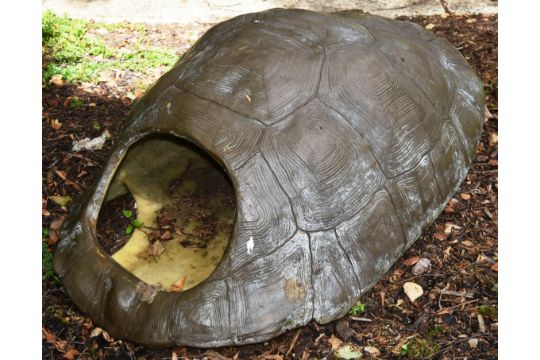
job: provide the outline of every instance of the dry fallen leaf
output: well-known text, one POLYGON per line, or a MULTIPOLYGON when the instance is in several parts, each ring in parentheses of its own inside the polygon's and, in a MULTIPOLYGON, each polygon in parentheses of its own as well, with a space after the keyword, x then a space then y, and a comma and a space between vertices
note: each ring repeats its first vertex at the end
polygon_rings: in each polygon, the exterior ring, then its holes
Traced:
POLYGON ((451 233, 453 229, 457 229, 457 230, 461 229, 461 227, 457 225, 450 223, 445 223, 444 226, 444 231, 442 231, 446 234, 451 234, 451 233))
POLYGON ((438 232, 433 234, 434 238, 435 238, 440 241, 443 241, 447 239, 448 235, 448 234, 438 232))
POLYGON ((54 245, 59 239, 59 237, 60 229, 64 220, 65 216, 61 216, 51 222, 50 229, 48 243, 50 245, 54 245))
POLYGON ((74 360, 79 353, 80 352, 73 348, 69 350, 63 355, 63 359, 64 358, 68 360, 74 360))
POLYGON ((489 141, 490 145, 494 145, 498 143, 498 134, 496 133, 491 133, 489 137, 489 141))
POLYGON ((47 342, 54 345, 56 342, 56 337, 53 333, 48 331, 46 328, 42 328, 42 338, 46 340, 46 342, 47 342))
POLYGON ((69 196, 62 196, 59 195, 55 196, 51 196, 48 198, 58 205, 63 207, 67 206, 72 203, 72 198, 69 196))
POLYGON ((161 243, 160 241, 157 241, 152 244, 151 244, 147 250, 146 254, 149 256, 160 256, 164 251, 165 253, 165 248, 161 243))
POLYGON ((100 335, 103 333, 103 329, 99 328, 101 327, 95 327, 97 328, 93 329, 90 335, 90 338, 99 336, 100 335))
POLYGON ((360 359, 362 356, 360 349, 355 346, 351 344, 348 344, 341 347, 336 351, 335 355, 337 359, 351 360, 352 359, 360 359))
POLYGON ((421 258, 420 256, 412 256, 404 261, 404 264, 407 266, 411 266, 417 263, 421 258))
POLYGON ((413 302, 418 298, 423 295, 423 290, 421 286, 413 282, 406 282, 403 286, 404 291, 407 296, 410 300, 412 302, 413 302))
POLYGON ((491 267, 491 271, 492 270, 496 272, 498 272, 498 262, 494 263, 491 267))
POLYGON ((178 356, 177 356, 176 352, 172 351, 171 360, 178 360, 178 356))
POLYGON ((478 345, 478 341, 479 342, 477 338, 472 338, 468 340, 468 342, 469 346, 473 349, 476 349, 478 345))
POLYGON ((328 341, 331 345, 331 349, 334 350, 338 349, 343 343, 340 339, 333 335, 328 339, 328 341))
POLYGON ((430 30, 434 28, 435 26, 435 25, 431 23, 427 25, 424 27, 428 30, 430 30))
POLYGON ((51 120, 50 124, 53 129, 57 130, 61 128, 62 127, 62 123, 60 123, 58 119, 55 119, 51 120))
POLYGON ((170 285, 170 291, 173 292, 179 292, 183 290, 187 276, 184 276, 181 278, 176 282, 170 285))
POLYGON ((460 243, 468 247, 472 247, 473 246, 473 242, 469 240, 465 240, 460 243))
POLYGON ((461 193, 460 196, 460 198, 466 201, 470 200, 471 196, 470 194, 466 193, 461 193))
POLYGON ((365 346, 363 350, 369 355, 375 357, 380 356, 380 352, 378 348, 371 346, 365 346))

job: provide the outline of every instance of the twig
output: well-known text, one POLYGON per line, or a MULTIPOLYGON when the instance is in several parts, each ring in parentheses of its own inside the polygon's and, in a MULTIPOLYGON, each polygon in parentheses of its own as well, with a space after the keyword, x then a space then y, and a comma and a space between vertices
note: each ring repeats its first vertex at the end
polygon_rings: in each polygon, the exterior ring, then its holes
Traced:
POLYGON ((479 301, 478 299, 477 299, 469 301, 465 302, 464 302, 454 306, 446 308, 442 308, 441 310, 436 313, 439 314, 445 311, 451 310, 458 307, 471 303, 479 301))
POLYGON ((372 319, 367 318, 363 317, 352 317, 351 315, 350 319, 354 321, 368 322, 372 322, 372 319))
POLYGON ((446 295, 457 296, 461 297, 472 298, 473 296, 472 294, 465 292, 467 291, 459 292, 453 291, 442 289, 443 290, 435 289, 433 290, 441 295, 446 295))
POLYGON ((440 0, 441 5, 443 8, 446 14, 447 13, 449 15, 453 15, 453 14, 449 9, 447 4, 447 0, 440 0))
POLYGON ((290 345, 288 350, 285 356, 286 358, 289 355, 293 348, 296 343, 302 329, 298 329, 293 338, 290 345))

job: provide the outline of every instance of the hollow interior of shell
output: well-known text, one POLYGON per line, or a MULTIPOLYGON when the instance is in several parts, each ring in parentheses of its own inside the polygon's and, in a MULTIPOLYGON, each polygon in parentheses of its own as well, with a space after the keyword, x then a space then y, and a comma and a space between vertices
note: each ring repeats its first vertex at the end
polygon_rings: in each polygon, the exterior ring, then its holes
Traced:
POLYGON ((194 287, 205 279, 213 272, 220 261, 231 237, 235 214, 234 191, 226 174, 212 159, 196 146, 181 139, 165 136, 150 136, 133 145, 117 170, 107 193, 103 208, 114 203, 116 199, 130 194, 134 200, 133 211, 116 206, 105 216, 101 210, 98 222, 98 238, 102 239, 112 233, 99 234, 106 231, 106 216, 124 217, 125 229, 117 229, 115 239, 104 239, 113 245, 107 251, 116 262, 144 282, 166 291, 182 291, 194 287))

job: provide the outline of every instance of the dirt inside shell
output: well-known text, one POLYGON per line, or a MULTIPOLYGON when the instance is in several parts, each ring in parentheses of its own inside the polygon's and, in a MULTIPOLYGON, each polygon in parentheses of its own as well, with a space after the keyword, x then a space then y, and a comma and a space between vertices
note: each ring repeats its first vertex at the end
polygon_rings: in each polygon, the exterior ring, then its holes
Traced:
POLYGON ((234 191, 228 177, 219 165, 201 150, 189 142, 172 137, 150 136, 133 145, 117 170, 109 188, 97 222, 98 241, 101 247, 119 264, 146 283, 168 291, 182 291, 194 287, 208 277, 218 265, 231 237, 235 215, 234 191))

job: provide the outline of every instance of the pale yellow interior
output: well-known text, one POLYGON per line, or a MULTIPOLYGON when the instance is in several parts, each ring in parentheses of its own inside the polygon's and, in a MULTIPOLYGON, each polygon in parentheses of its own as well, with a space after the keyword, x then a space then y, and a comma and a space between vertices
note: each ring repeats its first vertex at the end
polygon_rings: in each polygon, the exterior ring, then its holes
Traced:
POLYGON ((113 259, 137 277, 148 284, 155 285, 167 291, 176 291, 173 284, 180 284, 181 291, 194 287, 205 279, 213 272, 220 261, 231 236, 234 220, 234 204, 231 200, 232 188, 225 173, 199 149, 185 141, 170 137, 152 137, 143 140, 132 146, 116 173, 108 191, 105 202, 130 191, 136 202, 137 217, 145 226, 135 230, 126 244, 112 255, 113 259), (189 203, 191 195, 203 191, 208 200, 203 209, 180 207, 177 221, 183 229, 180 234, 171 231, 172 239, 167 241, 160 241, 161 253, 156 257, 149 248, 148 228, 157 228, 156 217, 162 207, 178 204, 178 198, 189 203), (179 242, 189 240, 194 232, 200 224, 201 220, 192 219, 183 221, 188 211, 211 213, 219 229, 207 243, 206 248, 193 248, 184 246, 179 242))

